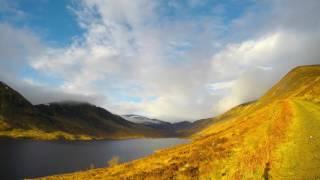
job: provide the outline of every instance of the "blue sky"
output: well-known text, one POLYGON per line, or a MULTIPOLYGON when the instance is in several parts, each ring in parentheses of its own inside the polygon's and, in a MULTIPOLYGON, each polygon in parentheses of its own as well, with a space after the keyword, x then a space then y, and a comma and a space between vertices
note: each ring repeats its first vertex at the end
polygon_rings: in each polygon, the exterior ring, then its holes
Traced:
POLYGON ((19 27, 26 27, 31 29, 39 34, 44 41, 53 45, 59 46, 63 46, 69 44, 74 36, 79 36, 84 32, 78 25, 76 20, 76 16, 69 7, 72 7, 73 1, 67 0, 51 1, 53 0, 28 0, 24 1, 22 0, 20 1, 6 1, 8 5, 18 11, 23 12, 23 13, 20 17, 13 11, 2 11, 0 14, 0 18, 2 22, 8 22, 13 24, 19 27), (13 17, 16 16, 16 18, 13 17))
POLYGON ((268 1, 246 0, 172 0, 165 1, 147 0, 108 0, 104 1, 96 0, 20 0, 16 1, 0 0, 0 78, 20 91, 35 104, 66 100, 88 101, 120 114, 139 114, 171 121, 184 120, 193 120, 216 115, 235 105, 258 98, 289 69, 297 65, 318 63, 318 52, 308 46, 316 47, 319 33, 318 10, 320 3, 316 0, 311 0, 304 2, 297 0, 272 0, 268 1))

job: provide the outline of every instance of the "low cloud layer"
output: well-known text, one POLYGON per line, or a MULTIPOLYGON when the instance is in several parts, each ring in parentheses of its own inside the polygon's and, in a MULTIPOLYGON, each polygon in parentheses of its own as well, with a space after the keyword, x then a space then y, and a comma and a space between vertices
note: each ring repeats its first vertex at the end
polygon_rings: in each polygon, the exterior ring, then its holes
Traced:
POLYGON ((131 1, 127 0, 115 1, 83 0, 81 4, 68 7, 75 13, 79 25, 84 30, 84 34, 75 38, 71 44, 63 47, 52 47, 46 44, 32 30, 18 28, 6 23, 0 24, 0 38, 6 40, 0 42, 1 70, 0 77, 14 85, 34 103, 43 103, 51 101, 70 100, 88 101, 104 107, 117 114, 140 114, 171 121, 184 120, 194 120, 217 115, 238 104, 257 99, 286 73, 295 66, 320 63, 320 54, 317 48, 320 44, 320 24, 318 20, 320 4, 317 0, 300 1, 296 0, 268 1, 247 1, 247 7, 242 7, 243 12, 232 18, 225 17, 231 9, 225 4, 211 4, 210 14, 196 14, 189 16, 196 9, 209 4, 194 0, 187 3, 176 1, 163 2, 146 0, 131 1), (27 77, 22 74, 29 69, 36 75, 27 77))

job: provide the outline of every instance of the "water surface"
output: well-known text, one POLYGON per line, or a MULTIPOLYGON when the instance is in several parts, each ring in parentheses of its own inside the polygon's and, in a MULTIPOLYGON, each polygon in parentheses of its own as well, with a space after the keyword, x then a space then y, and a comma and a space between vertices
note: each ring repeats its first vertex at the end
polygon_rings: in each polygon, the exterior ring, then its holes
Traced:
POLYGON ((188 139, 170 138, 158 138, 156 139, 142 139, 120 140, 96 141, 85 141, 67 142, 61 141, 57 142, 53 142, 26 140, 0 140, 0 179, 19 179, 45 176, 54 174, 71 172, 90 168, 90 166, 99 167, 106 167, 109 160, 113 157, 117 156, 120 158, 120 162, 124 162, 136 159, 151 154, 156 150, 175 145, 188 142, 188 139))

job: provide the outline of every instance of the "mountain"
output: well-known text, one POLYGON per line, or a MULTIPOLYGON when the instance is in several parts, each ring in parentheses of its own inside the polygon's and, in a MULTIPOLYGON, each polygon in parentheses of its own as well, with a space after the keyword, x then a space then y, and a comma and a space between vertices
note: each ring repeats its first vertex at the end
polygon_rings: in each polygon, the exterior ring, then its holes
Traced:
POLYGON ((54 178, 69 179, 147 179, 227 179, 318 179, 320 175, 320 140, 320 65, 297 67, 291 71, 260 98, 256 101, 240 105, 217 117, 210 119, 215 122, 194 135, 191 143, 159 151, 149 157, 115 166, 50 177, 48 179, 54 178))
POLYGON ((158 124, 156 125, 165 124, 170 124, 170 123, 163 121, 155 119, 151 119, 143 116, 131 114, 127 115, 120 116, 123 118, 131 122, 139 124, 149 125, 158 124))
POLYGON ((15 138, 28 138, 48 140, 59 139, 66 139, 70 140, 81 139, 85 140, 92 139, 117 139, 143 137, 164 137, 171 133, 167 132, 162 129, 160 130, 128 121, 117 115, 111 113, 104 109, 87 103, 71 102, 52 103, 39 105, 33 105, 20 94, 1 81, 0 84, 0 136, 15 138))
POLYGON ((62 103, 52 103, 44 105, 37 105, 35 106, 42 114, 45 118, 52 119, 57 125, 57 129, 69 132, 73 134, 76 134, 80 132, 94 137, 109 138, 121 138, 144 137, 155 137, 162 136, 160 132, 155 131, 155 130, 142 125, 136 124, 128 121, 117 115, 113 114, 106 110, 100 107, 87 103, 67 102, 62 103))
POLYGON ((19 134, 20 130, 25 130, 25 133, 28 133, 31 129, 36 127, 48 130, 43 127, 45 126, 47 127, 51 124, 50 120, 46 120, 41 118, 38 110, 20 94, 14 90, 4 83, 0 81, 0 135, 14 136, 19 134))

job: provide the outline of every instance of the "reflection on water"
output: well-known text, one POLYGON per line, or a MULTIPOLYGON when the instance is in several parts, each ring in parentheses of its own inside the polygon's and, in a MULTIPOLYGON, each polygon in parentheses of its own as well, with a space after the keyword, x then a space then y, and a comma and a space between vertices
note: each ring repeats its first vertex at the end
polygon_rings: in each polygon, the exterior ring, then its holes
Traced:
POLYGON ((158 139, 140 139, 105 141, 73 142, 50 142, 26 140, 0 140, 0 179, 18 179, 45 176, 60 173, 70 172, 87 169, 91 167, 106 167, 109 160, 116 156, 120 157, 119 161, 122 162, 133 160, 150 154, 159 149, 166 147, 188 142, 188 139, 168 138, 160 138, 158 139))

